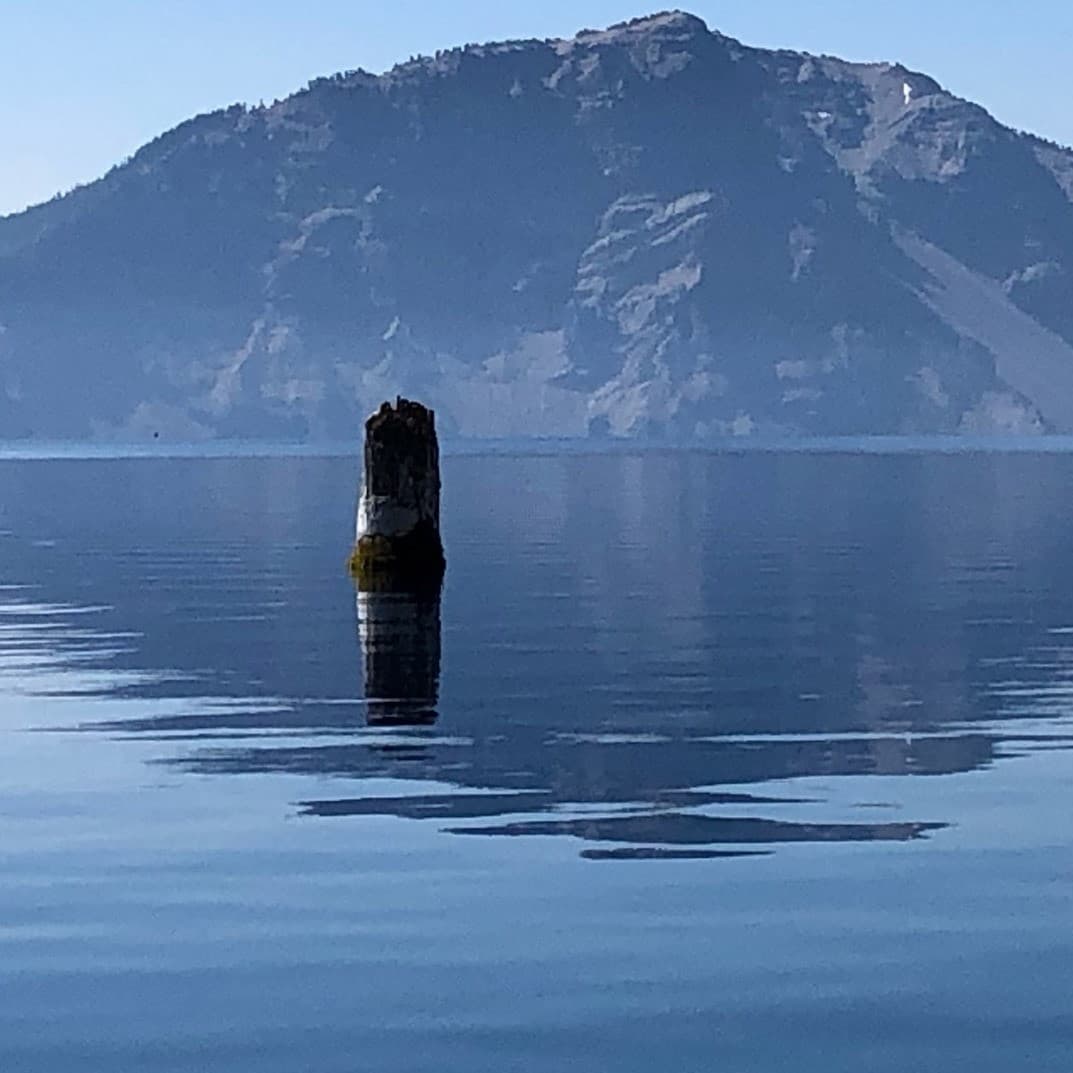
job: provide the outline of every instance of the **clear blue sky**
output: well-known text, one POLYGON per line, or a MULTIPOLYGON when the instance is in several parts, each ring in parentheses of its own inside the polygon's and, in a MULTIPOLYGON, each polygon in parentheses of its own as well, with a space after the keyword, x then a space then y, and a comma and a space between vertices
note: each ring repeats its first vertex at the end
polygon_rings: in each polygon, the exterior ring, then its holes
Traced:
MULTIPOLYGON (((316 76, 358 66, 378 72, 411 55, 462 43, 514 37, 568 36, 581 27, 601 26, 672 5, 663 0, 261 0, 0 0, 0 215, 96 177, 157 134, 194 114, 239 101, 253 102, 284 96, 316 76)), ((932 75, 953 91, 983 104, 1004 122, 1073 144, 1073 68, 1068 55, 1073 36, 1073 4, 1066 0, 784 0, 697 0, 683 6, 724 32, 755 45, 788 47, 864 60, 898 60, 932 75)))

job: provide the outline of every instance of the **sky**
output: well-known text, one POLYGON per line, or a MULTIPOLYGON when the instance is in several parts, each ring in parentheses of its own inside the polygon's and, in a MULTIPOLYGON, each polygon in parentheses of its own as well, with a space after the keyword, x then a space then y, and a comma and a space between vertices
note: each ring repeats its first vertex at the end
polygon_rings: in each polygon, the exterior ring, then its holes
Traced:
MULTIPOLYGON (((570 36, 580 28, 604 26, 669 6, 665 0, 215 0, 0 0, 0 216, 98 177, 154 137, 193 115, 238 102, 269 102, 300 88, 314 77, 359 67, 378 72, 408 57, 464 43, 512 38, 570 36)), ((694 0, 685 7, 715 28, 749 44, 832 54, 855 60, 896 60, 934 77, 954 93, 985 105, 1001 122, 1073 145, 1073 67, 1067 56, 1073 36, 1073 5, 1067 0, 768 0, 694 0)))

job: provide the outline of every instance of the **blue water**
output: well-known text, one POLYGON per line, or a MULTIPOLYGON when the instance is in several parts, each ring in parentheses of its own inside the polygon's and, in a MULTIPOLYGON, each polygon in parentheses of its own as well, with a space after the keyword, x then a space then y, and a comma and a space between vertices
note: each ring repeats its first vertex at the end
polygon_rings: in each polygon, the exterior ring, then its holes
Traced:
POLYGON ((4 459, 0 473, 0 1071, 28 1071, 466 1071, 1063 1071, 1073 1068, 1073 455, 1061 453, 771 452, 452 457, 444 465, 448 578, 441 600, 357 599, 344 570, 358 473, 354 459, 313 457, 4 459))

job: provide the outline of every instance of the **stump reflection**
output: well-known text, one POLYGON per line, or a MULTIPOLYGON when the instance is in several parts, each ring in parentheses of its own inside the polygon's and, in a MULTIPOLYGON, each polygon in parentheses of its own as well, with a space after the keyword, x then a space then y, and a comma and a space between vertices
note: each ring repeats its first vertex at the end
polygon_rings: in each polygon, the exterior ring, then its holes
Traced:
POLYGON ((356 598, 358 632, 362 657, 368 724, 373 725, 427 725, 436 722, 441 655, 440 593, 359 592, 356 598))

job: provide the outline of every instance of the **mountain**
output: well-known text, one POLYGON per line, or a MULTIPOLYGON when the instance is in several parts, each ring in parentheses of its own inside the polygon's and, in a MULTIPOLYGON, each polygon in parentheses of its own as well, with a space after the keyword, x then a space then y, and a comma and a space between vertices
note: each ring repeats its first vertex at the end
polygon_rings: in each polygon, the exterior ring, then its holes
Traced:
POLYGON ((378 77, 359 70, 322 79, 271 107, 234 107, 197 118, 160 137, 98 182, 0 222, 0 437, 353 438, 367 412, 399 392, 435 405, 444 434, 464 436, 642 436, 690 440, 732 435, 1073 431, 1073 152, 1007 128, 926 76, 903 68, 746 47, 677 11, 563 39, 472 46, 414 60, 378 77))

